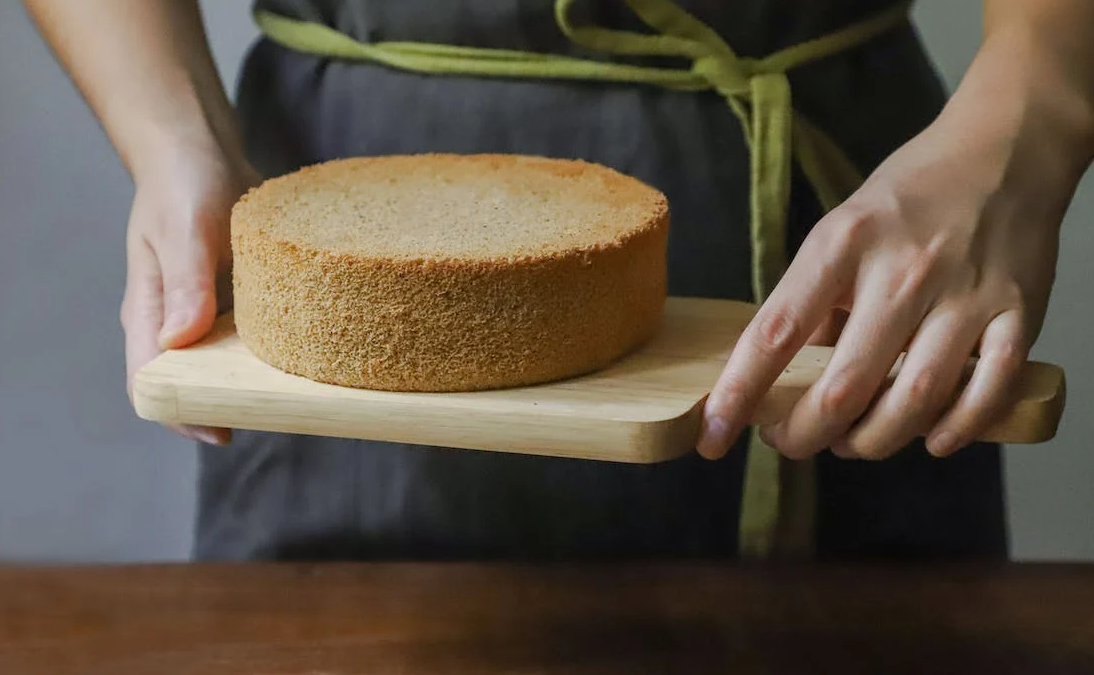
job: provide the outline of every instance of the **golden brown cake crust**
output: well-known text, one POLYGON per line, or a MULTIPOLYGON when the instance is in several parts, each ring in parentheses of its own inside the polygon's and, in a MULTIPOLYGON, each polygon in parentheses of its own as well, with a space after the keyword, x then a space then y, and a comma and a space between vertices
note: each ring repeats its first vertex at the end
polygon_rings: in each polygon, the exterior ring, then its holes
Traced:
POLYGON ((658 327, 666 293, 667 205, 663 195, 645 184, 601 166, 575 161, 499 155, 417 155, 343 160, 317 165, 267 182, 245 195, 232 212, 232 236, 236 325, 242 340, 257 357, 280 369, 315 380, 348 386, 401 391, 456 391, 527 385, 583 374, 605 366, 651 337, 658 327))

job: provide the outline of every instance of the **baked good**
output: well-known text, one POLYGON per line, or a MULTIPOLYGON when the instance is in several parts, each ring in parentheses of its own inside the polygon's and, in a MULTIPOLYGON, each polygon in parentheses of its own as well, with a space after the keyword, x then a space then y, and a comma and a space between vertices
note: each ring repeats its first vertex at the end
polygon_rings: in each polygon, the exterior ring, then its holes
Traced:
POLYGON ((452 391, 510 387, 566 378, 602 368, 650 338, 657 331, 666 294, 667 199, 638 180, 587 162, 524 156, 426 154, 335 160, 269 180, 248 192, 234 207, 231 217, 235 322, 242 341, 260 359, 281 370, 318 381, 359 388, 408 391, 452 391))

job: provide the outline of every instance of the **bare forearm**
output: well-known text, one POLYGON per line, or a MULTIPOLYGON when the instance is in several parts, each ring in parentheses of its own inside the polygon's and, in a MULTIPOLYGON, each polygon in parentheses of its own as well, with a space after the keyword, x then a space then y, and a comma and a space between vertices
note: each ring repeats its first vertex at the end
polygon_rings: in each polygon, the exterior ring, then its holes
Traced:
POLYGON ((1011 203, 1035 204, 1044 212, 1030 219, 1058 226, 1078 183, 1094 158, 1094 4, 1089 0, 985 0, 984 37, 975 59, 937 121, 927 131, 927 135, 977 160, 963 177, 969 189, 985 196, 998 194, 1002 185, 1011 203))
POLYGON ((1094 4, 1088 0, 986 0, 984 4, 984 39, 977 56, 943 115, 974 139, 1006 138, 1009 150, 1035 162, 1044 159, 1047 180, 1076 179, 1083 173, 1094 157, 1094 4))
POLYGON ((196 0, 24 0, 28 10, 102 124, 126 166, 135 177, 159 157, 182 146, 206 146, 231 155, 240 154, 230 106, 210 54, 196 0))
POLYGON ((1088 0, 984 0, 984 29, 985 43, 995 39, 1009 43, 1017 50, 1021 50, 1032 62, 1028 73, 1045 77, 1044 87, 1056 87, 1061 105, 1071 105, 1077 123, 1084 125, 1083 131, 1094 138, 1094 4, 1088 0))

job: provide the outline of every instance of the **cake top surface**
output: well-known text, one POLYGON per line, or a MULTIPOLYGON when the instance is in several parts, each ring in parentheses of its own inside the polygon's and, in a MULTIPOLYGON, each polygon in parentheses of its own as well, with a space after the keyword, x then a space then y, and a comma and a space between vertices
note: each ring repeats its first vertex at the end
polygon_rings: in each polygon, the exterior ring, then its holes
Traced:
POLYGON ((247 194, 234 208, 231 227, 255 230, 271 237, 315 249, 370 258, 436 260, 489 260, 547 256, 577 250, 593 250, 616 244, 661 223, 668 211, 664 195, 642 182, 602 166, 577 161, 510 155, 446 155, 430 154, 344 159, 316 165, 267 181, 247 194))

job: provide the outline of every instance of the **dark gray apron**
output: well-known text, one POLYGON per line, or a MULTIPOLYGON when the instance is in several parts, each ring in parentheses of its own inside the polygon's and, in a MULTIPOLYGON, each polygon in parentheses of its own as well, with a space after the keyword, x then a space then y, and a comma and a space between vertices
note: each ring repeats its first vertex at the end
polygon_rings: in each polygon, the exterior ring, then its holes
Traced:
MULTIPOLYGON (((729 557, 735 555, 745 448, 713 463, 693 456, 651 467, 311 437, 237 431, 230 448, 201 447, 200 488, 195 554, 198 559, 545 559, 729 557)), ((421 76, 364 63, 331 62, 295 53, 261 40, 247 58, 239 85, 239 111, 249 155, 266 176, 284 173, 302 165, 339 157, 428 151, 524 153, 593 160, 638 177, 666 192, 672 208, 669 269, 672 294, 749 299, 748 155, 736 120, 717 93, 682 93, 641 86, 421 76)), ((1005 556, 1006 538, 999 448, 980 444, 945 460, 932 459, 918 443, 887 462, 842 461, 826 453, 817 459, 817 557, 1005 556)), ((801 68, 792 75, 796 106, 834 137, 860 167, 867 171, 934 119, 945 95, 912 29, 900 29, 858 50, 801 68)), ((418 41, 576 53, 554 24, 551 0, 259 0, 258 5, 291 17, 321 21, 360 39, 418 41)), ((881 0, 689 0, 679 4, 718 30, 741 55, 758 56, 844 26, 889 4, 881 0)), ((798 177, 790 213, 791 246, 795 249, 820 214, 809 187, 798 177)), ((617 0, 579 2, 577 20, 640 30, 617 0)))

